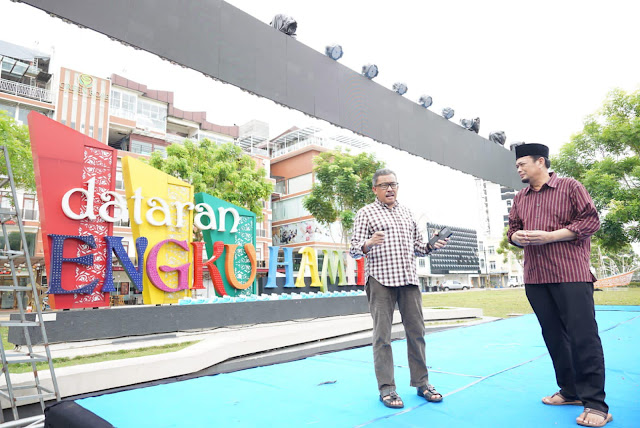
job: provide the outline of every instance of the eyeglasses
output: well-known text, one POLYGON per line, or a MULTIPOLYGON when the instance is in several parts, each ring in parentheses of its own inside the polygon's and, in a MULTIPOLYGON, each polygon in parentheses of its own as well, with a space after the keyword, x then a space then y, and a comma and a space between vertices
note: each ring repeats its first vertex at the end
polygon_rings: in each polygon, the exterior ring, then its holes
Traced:
POLYGON ((385 183, 377 184, 376 187, 378 187, 383 190, 388 190, 386 189, 390 188, 394 190, 398 188, 399 183, 395 182, 393 183, 385 183))

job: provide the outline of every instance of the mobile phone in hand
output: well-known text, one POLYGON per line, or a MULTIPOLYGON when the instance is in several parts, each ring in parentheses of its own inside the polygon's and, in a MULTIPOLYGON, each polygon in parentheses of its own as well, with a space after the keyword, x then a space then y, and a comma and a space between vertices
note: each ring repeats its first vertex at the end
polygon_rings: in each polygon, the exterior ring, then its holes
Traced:
POLYGON ((437 235, 435 235, 429 240, 429 244, 433 247, 437 241, 445 239, 449 237, 454 233, 446 226, 440 230, 437 235))

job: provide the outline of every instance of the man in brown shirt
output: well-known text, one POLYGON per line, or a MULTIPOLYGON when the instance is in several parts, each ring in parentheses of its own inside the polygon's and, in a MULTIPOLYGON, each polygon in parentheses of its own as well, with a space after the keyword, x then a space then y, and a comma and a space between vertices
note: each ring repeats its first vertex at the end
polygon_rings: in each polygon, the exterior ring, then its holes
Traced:
POLYGON ((509 217, 508 239, 512 244, 524 248, 524 280, 527 297, 541 325, 543 337, 552 360, 560 391, 541 400, 548 405, 584 405, 584 410, 576 421, 580 426, 604 426, 612 419, 605 401, 605 369, 603 352, 595 316, 593 295, 595 278, 590 270, 590 236, 600 228, 597 211, 588 193, 582 184, 572 178, 560 178, 554 173, 549 173, 549 148, 540 144, 525 144, 516 147, 516 167, 523 183, 530 184, 516 195, 509 217))

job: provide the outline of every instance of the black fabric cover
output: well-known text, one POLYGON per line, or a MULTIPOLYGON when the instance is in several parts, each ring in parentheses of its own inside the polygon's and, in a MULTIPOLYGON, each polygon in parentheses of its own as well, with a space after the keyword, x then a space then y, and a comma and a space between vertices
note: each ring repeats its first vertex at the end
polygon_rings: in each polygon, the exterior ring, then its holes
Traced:
POLYGON ((49 406, 45 409, 45 428, 114 428, 114 426, 105 420, 81 406, 73 401, 61 401, 49 406))

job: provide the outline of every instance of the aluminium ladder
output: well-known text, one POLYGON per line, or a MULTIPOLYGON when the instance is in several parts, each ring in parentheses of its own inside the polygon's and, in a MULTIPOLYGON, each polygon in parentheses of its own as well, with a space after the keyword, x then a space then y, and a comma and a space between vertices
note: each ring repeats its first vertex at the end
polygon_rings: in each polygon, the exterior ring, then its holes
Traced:
POLYGON ((18 413, 18 403, 39 401, 43 412, 45 408, 45 400, 55 399, 60 402, 60 396, 44 324, 42 309, 35 280, 29 252, 15 183, 10 163, 8 148, 0 145, 0 155, 4 156, 4 162, 6 166, 6 176, 0 178, 0 189, 10 186, 10 196, 13 202, 12 207, 0 209, 0 222, 5 242, 0 247, 0 263, 9 263, 11 272, 12 284, 0 286, 0 291, 13 292, 19 311, 19 320, 0 321, 0 327, 22 327, 28 352, 20 352, 17 347, 14 351, 6 351, 4 345, 0 340, 0 355, 2 359, 2 373, 6 384, 0 388, 0 397, 9 401, 13 415, 13 422, 4 423, 4 417, 0 407, 0 428, 7 426, 16 427, 30 425, 34 422, 34 417, 23 419, 21 425, 18 413), (33 379, 24 385, 14 386, 11 378, 10 365, 22 363, 31 364, 33 379), (40 327, 43 344, 46 355, 34 354, 29 331, 29 327, 40 327), (21 240, 22 250, 12 250, 9 246, 8 224, 17 225, 21 240), (49 368, 53 389, 43 386, 38 374, 36 363, 47 362, 49 368), (25 314, 25 306, 23 300, 24 293, 29 291, 33 292, 33 308, 36 312, 35 321, 27 321, 25 314), (30 284, 21 286, 18 281, 16 265, 18 258, 25 263, 29 278, 30 284), (27 390, 23 393, 16 395, 16 390, 27 390))

